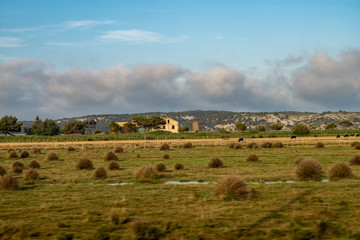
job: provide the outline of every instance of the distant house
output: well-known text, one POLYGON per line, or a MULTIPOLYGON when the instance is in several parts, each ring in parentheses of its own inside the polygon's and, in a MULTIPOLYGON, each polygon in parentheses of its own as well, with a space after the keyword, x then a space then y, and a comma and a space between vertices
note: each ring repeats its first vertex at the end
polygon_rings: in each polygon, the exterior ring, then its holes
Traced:
POLYGON ((159 130, 158 128, 157 130, 169 131, 174 133, 178 133, 179 128, 179 124, 178 121, 175 120, 168 117, 164 117, 166 118, 162 118, 166 121, 166 124, 165 125, 161 125, 159 130))

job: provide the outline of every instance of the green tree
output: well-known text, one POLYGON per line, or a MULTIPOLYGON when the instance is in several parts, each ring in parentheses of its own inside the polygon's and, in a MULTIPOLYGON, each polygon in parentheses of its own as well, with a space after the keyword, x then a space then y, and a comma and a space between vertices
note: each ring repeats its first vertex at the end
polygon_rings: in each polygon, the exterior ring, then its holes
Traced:
POLYGON ((240 131, 244 131, 248 128, 247 127, 245 124, 241 123, 237 123, 235 126, 236 129, 240 131))
POLYGON ((60 128, 53 119, 46 119, 43 121, 37 116, 35 120, 32 124, 29 133, 32 135, 36 135, 51 136, 58 135, 60 132, 60 128))
POLYGON ((186 132, 190 130, 191 129, 187 126, 182 126, 184 127, 180 127, 178 131, 181 132, 186 132))
POLYGON ((133 123, 129 121, 123 125, 122 130, 124 132, 129 133, 133 133, 138 132, 138 128, 137 128, 136 124, 133 123))
POLYGON ((332 130, 337 128, 337 125, 334 123, 331 123, 327 124, 328 125, 324 128, 327 130, 332 130))
POLYGON ((345 121, 342 121, 338 124, 344 127, 349 127, 353 126, 353 123, 352 122, 348 120, 343 120, 345 121))
POLYGON ((266 127, 264 126, 259 126, 255 129, 260 132, 265 132, 266 131, 266 127))
POLYGON ((273 124, 269 126, 271 127, 270 128, 273 130, 282 130, 283 126, 280 124, 273 124))
POLYGON ((0 132, 4 133, 6 137, 7 134, 12 135, 14 135, 10 132, 20 132, 21 130, 22 123, 18 123, 17 121, 18 119, 14 116, 8 116, 6 115, 0 119, 0 132))
POLYGON ((143 127, 144 129, 143 125, 143 121, 144 123, 145 118, 141 116, 135 116, 132 118, 134 123, 136 123, 138 127, 143 127))
POLYGON ((145 132, 150 130, 152 128, 159 129, 161 125, 162 125, 166 124, 166 121, 160 117, 156 116, 153 116, 149 118, 147 118, 140 116, 136 116, 134 117, 133 118, 133 122, 137 123, 138 126, 142 126, 144 128, 145 132))
POLYGON ((111 121, 113 122, 110 122, 108 126, 110 134, 111 133, 118 133, 122 132, 122 127, 118 125, 115 121, 111 121))
POLYGON ((94 129, 96 128, 96 124, 97 124, 96 120, 92 119, 88 119, 90 120, 87 120, 84 122, 85 126, 86 129, 91 133, 93 130, 94 129))
POLYGON ((72 122, 68 122, 64 127, 62 130, 62 133, 65 134, 84 134, 86 129, 84 123, 79 121, 76 121, 72 122))
POLYGON ((304 125, 297 125, 292 128, 294 134, 297 135, 306 135, 310 133, 310 128, 309 130, 308 126, 304 125))

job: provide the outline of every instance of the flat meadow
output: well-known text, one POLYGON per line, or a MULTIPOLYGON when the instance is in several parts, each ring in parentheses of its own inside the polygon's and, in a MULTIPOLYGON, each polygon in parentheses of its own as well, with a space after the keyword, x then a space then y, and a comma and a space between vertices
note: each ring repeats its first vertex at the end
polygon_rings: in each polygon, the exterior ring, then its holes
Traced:
POLYGON ((360 165, 350 165, 354 177, 336 179, 329 177, 329 171, 335 163, 343 162, 348 163, 353 156, 360 155, 360 151, 350 145, 355 141, 360 141, 354 137, 338 140, 333 137, 314 138, 305 137, 294 140, 287 138, 267 138, 245 139, 237 149, 228 147, 237 143, 237 139, 155 140, 44 143, 0 143, 0 164, 8 174, 13 176, 19 181, 19 188, 15 190, 0 190, 0 239, 264 239, 360 239, 360 165), (245 181, 247 194, 241 199, 219 196, 216 190, 219 182, 226 176, 237 176, 245 181), (319 180, 299 181, 295 174, 296 162, 303 158, 318 160, 325 174, 319 180), (155 166, 162 162, 165 166, 151 178, 142 178, 138 176, 138 169, 145 166, 155 166), (32 181, 25 175, 31 161, 37 161, 41 167, 37 170, 40 177, 32 181), (111 161, 103 159, 108 152, 114 152, 118 166, 112 170, 108 169, 111 161), (93 166, 88 169, 78 170, 77 163, 84 158, 89 159, 93 166), (223 164, 220 168, 208 167, 209 161, 215 157, 219 158, 223 164), (106 169, 107 177, 95 178, 95 170, 98 166, 106 169), (22 162, 25 170, 16 173, 12 167, 14 161, 22 162), (262 148, 264 142, 281 142, 283 147, 262 148), (7 151, 12 148, 18 154, 18 158, 11 158, 7 151), (56 153, 58 160, 47 160, 47 153, 56 153), (249 154, 255 154, 259 161, 246 161, 249 154), (21 158, 21 151, 30 152, 29 157, 21 158), (164 143, 168 143, 170 150, 160 150, 164 143), (39 148, 42 153, 32 153, 33 146, 39 148), (324 147, 315 148, 317 142, 324 142, 324 147), (174 165, 182 163, 183 169, 176 170, 174 165), (257 147, 247 148, 250 142, 255 142, 257 147), (191 141, 192 148, 184 145, 191 141), (113 151, 120 147, 123 151, 113 151))

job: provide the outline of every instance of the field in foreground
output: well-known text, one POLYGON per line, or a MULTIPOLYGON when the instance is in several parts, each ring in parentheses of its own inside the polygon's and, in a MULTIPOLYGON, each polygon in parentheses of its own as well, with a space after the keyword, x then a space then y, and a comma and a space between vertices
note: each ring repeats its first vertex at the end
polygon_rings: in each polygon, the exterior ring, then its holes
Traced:
POLYGON ((243 149, 231 149, 227 146, 235 140, 192 141, 194 148, 185 148, 181 146, 189 140, 169 140, 170 150, 160 151, 160 146, 165 141, 136 141, 87 144, 83 143, 45 144, 37 146, 42 150, 41 154, 30 154, 30 158, 8 158, 7 148, 30 151, 35 143, 21 144, 12 143, 0 145, 0 163, 8 173, 17 177, 21 185, 19 190, 14 191, 0 190, 0 239, 152 239, 190 239, 360 239, 360 165, 350 166, 355 176, 351 179, 333 180, 327 176, 329 170, 335 163, 346 162, 360 151, 349 145, 356 139, 342 140, 305 138, 294 141, 278 139, 256 139, 259 146, 264 142, 284 141, 284 148, 245 148, 252 140, 246 140, 242 145, 243 149), (240 200, 223 199, 215 194, 216 185, 223 177, 229 175, 239 176, 246 181, 249 194, 247 198, 240 200), (311 158, 319 161, 325 173, 322 181, 297 181, 295 177, 295 161, 300 158, 311 158), (32 183, 24 178, 24 173, 14 174, 10 166, 15 161, 23 162, 26 167, 33 159, 40 163, 40 179, 32 183), (153 166, 158 163, 165 163, 167 171, 158 173, 157 179, 149 181, 137 180, 134 173, 140 166, 153 166), (95 167, 104 167, 108 175, 106 179, 98 180, 93 178, 94 170, 77 170, 75 164, 83 157, 89 158, 95 167), (116 153, 120 170, 108 170, 109 161, 104 161, 104 155, 119 146, 123 147, 124 153, 116 153), (219 157, 224 163, 224 168, 208 168, 207 164, 212 157, 219 157), (55 161, 45 160, 46 155, 51 152, 56 153, 61 160, 55 161), (255 154, 260 158, 260 162, 246 162, 248 154, 255 154), (182 170, 174 170, 175 163, 182 163, 186 168, 182 170), (325 143, 325 148, 314 148, 317 141, 325 143), (65 151, 69 145, 73 145, 76 151, 65 151), (168 154, 171 158, 163 159, 163 154, 168 154), (195 181, 201 184, 183 184, 195 181))

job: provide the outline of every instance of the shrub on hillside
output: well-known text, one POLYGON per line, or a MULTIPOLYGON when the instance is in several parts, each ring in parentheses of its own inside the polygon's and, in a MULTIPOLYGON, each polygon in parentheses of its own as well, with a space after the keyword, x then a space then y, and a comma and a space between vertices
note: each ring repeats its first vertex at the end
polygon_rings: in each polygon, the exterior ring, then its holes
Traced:
POLYGON ((161 145, 160 150, 169 150, 170 148, 170 146, 166 143, 165 143, 161 145))
POLYGON ((351 157, 349 161, 349 164, 352 165, 360 165, 360 155, 355 155, 351 157))
POLYGON ((174 165, 174 169, 177 170, 183 170, 184 169, 184 165, 181 163, 177 163, 174 165))
POLYGON ((29 168, 38 169, 40 168, 40 164, 35 160, 34 160, 30 162, 29 167, 29 168))
POLYGON ((119 147, 115 147, 114 150, 115 153, 123 153, 124 151, 122 147, 118 146, 119 147))
POLYGON ((30 152, 30 153, 35 154, 40 154, 41 152, 41 150, 39 148, 33 147, 30 152))
POLYGON ((158 163, 155 165, 155 169, 159 172, 163 172, 166 171, 166 165, 163 163, 158 163))
POLYGON ((29 168, 26 172, 25 170, 25 179, 28 180, 32 181, 37 180, 41 177, 40 176, 37 169, 30 168, 30 170, 29 168))
POLYGON ((107 152, 104 157, 104 160, 107 161, 112 161, 110 160, 117 161, 118 159, 118 158, 115 154, 114 152, 107 152))
POLYGON ((325 147, 323 143, 321 142, 317 142, 315 145, 316 148, 324 148, 325 147))
POLYGON ((272 147, 275 148, 283 148, 284 146, 282 142, 276 142, 272 144, 272 147))
POLYGON ((184 144, 183 147, 186 148, 193 148, 193 146, 191 142, 188 142, 184 144))
POLYGON ((45 159, 45 160, 50 161, 55 161, 59 160, 59 158, 56 153, 51 152, 49 153, 48 153, 45 159))
POLYGON ((144 180, 153 180, 157 178, 157 171, 152 167, 148 166, 144 166, 139 168, 135 171, 135 175, 137 179, 144 180))
POLYGON ((328 174, 330 178, 338 178, 336 179, 345 178, 351 178, 354 176, 351 169, 346 163, 340 162, 332 166, 329 171, 328 174))
POLYGON ((221 198, 225 200, 238 199, 246 198, 248 194, 247 187, 245 181, 235 176, 226 176, 226 177, 222 179, 216 187, 216 194, 221 198))
POLYGON ((7 190, 17 190, 19 187, 18 181, 15 177, 8 175, 2 175, 4 176, 0 176, 0 189, 7 190))
POLYGON ((90 170, 94 169, 93 164, 90 159, 86 158, 80 158, 75 167, 77 168, 75 169, 82 170, 90 170))
POLYGON ((221 168, 223 167, 223 163, 222 160, 216 157, 213 157, 208 163, 208 168, 221 168))
POLYGON ((111 170, 119 170, 120 168, 119 164, 115 161, 110 161, 110 163, 108 165, 108 169, 111 170))
POLYGON ((66 151, 71 152, 71 151, 75 151, 76 150, 75 147, 71 146, 68 146, 66 149, 66 151))
POLYGON ((7 173, 4 167, 0 165, 0 176, 2 176, 6 174, 7 173))
POLYGON ((22 173, 22 171, 23 171, 25 167, 23 163, 18 161, 16 161, 12 163, 12 168, 13 172, 17 173, 19 173, 17 174, 22 173))
POLYGON ((20 156, 22 158, 28 158, 30 155, 28 151, 21 151, 20 156))
POLYGON ((249 154, 246 159, 247 162, 258 162, 259 161, 259 157, 257 155, 253 154, 249 154))
POLYGON ((264 148, 271 148, 272 147, 272 143, 270 142, 265 142, 261 144, 261 147, 264 148))
POLYGON ((311 159, 304 159, 300 161, 299 162, 295 171, 296 177, 297 179, 301 181, 312 180, 319 180, 323 177, 324 173, 321 165, 318 161, 311 159))
POLYGON ((94 172, 93 177, 97 179, 103 179, 107 178, 107 174, 106 170, 102 167, 97 167, 94 172))
POLYGON ((168 154, 164 154, 162 158, 165 159, 170 159, 170 155, 168 154))

